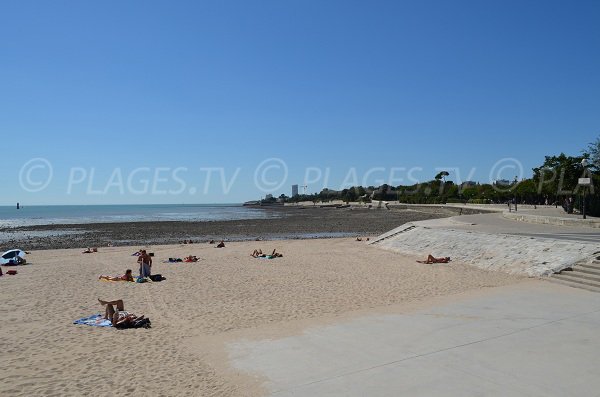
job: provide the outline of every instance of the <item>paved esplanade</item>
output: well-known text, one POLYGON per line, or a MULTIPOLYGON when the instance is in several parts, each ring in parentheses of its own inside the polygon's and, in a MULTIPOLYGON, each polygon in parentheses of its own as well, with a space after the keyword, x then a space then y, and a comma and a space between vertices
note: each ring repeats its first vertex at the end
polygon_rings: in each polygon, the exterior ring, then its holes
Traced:
POLYGON ((254 341, 242 340, 229 345, 234 367, 243 372, 261 377, 270 395, 283 397, 314 396, 457 396, 598 396, 600 388, 600 294, 541 281, 527 281, 520 284, 492 289, 449 303, 404 313, 362 317, 332 325, 307 328, 301 335, 254 341))
MULTIPOLYGON (((600 228, 595 228, 583 226, 560 226, 549 224, 539 224, 519 221, 508 219, 501 213, 494 213, 490 214, 468 215, 449 218, 446 220, 435 220, 429 224, 433 227, 443 227, 450 225, 455 228, 482 232, 487 233, 498 233, 548 238, 563 240, 594 242, 600 243, 600 228)), ((547 217, 571 219, 577 221, 581 220, 581 215, 566 214, 561 208, 557 209, 553 208, 542 208, 538 209, 526 209, 511 213, 514 214, 535 215, 547 217)), ((591 221, 596 221, 600 222, 597 218, 587 218, 591 221)))
MULTIPOLYGON (((282 397, 301 396, 457 396, 600 396, 600 294, 529 278, 524 283, 479 291, 448 302, 411 311, 400 308, 390 308, 390 314, 365 316, 331 325, 310 327, 298 335, 260 340, 239 340, 228 345, 234 368, 263 380, 269 395, 282 397)), ((600 230, 588 226, 572 227, 536 224, 506 219, 500 213, 465 216, 411 223, 384 234, 372 247, 407 252, 437 248, 469 263, 489 269, 529 274, 547 274, 559 262, 561 268, 579 259, 572 259, 583 250, 583 257, 595 256, 600 247, 600 230)), ((520 213, 536 215, 537 222, 545 216, 578 219, 554 208, 524 209, 520 213)))

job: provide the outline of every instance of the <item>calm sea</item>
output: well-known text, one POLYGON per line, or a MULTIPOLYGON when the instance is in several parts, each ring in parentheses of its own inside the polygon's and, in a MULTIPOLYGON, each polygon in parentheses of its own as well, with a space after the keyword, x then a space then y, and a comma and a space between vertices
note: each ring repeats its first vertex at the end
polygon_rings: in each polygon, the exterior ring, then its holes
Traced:
POLYGON ((279 217, 276 213, 258 208, 245 207, 239 204, 172 205, 162 204, 160 205, 68 205, 46 206, 25 206, 17 210, 15 206, 0 206, 0 227, 9 227, 39 225, 120 222, 157 221, 209 221, 251 219, 261 219, 279 217))

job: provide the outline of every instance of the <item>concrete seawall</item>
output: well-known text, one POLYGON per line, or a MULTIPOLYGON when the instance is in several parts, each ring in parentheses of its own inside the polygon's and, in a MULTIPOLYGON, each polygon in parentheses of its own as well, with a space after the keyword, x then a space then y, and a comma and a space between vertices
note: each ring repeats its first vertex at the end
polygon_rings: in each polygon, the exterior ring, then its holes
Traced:
POLYGON ((589 261, 600 252, 598 244, 587 242, 569 241, 518 235, 475 232, 452 227, 452 218, 443 220, 408 223, 378 237, 370 244, 387 250, 404 253, 425 259, 429 253, 437 257, 451 256, 452 260, 485 269, 535 277, 547 276, 579 263, 589 261))
POLYGON ((585 219, 570 217, 560 217, 543 215, 539 215, 527 213, 511 212, 506 211, 502 213, 504 217, 512 220, 530 223, 563 226, 581 227, 600 228, 600 222, 597 218, 589 219, 585 219))

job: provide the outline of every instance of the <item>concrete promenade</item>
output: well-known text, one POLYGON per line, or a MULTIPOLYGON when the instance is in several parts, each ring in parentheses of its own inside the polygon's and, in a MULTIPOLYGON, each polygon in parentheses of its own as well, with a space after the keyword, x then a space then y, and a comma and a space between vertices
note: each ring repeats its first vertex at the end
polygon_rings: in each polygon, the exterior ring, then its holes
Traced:
MULTIPOLYGON (((230 357, 236 370, 261 378, 268 395, 281 397, 302 396, 530 396, 600 396, 600 294, 540 280, 529 279, 519 284, 480 291, 413 310, 390 308, 383 314, 374 314, 308 328, 298 335, 264 339, 239 340, 229 344, 230 357)), ((423 256, 429 253, 451 256, 455 259, 492 270, 513 272, 543 277, 558 269, 589 259, 600 252, 600 229, 588 224, 598 219, 581 222, 578 215, 567 215, 561 209, 519 207, 518 215, 534 217, 523 221, 506 214, 505 208, 498 207, 494 213, 461 216, 406 224, 381 236, 370 246, 423 256), (553 220, 567 218, 567 227, 553 220)))
POLYGON ((541 281, 530 280, 520 284, 491 289, 447 303, 411 311, 361 317, 331 325, 310 327, 299 335, 261 340, 241 340, 228 345, 235 369, 262 378, 268 395, 280 397, 344 396, 349 397, 444 396, 453 397, 476 396, 527 396, 531 397, 600 396, 600 294, 541 281))

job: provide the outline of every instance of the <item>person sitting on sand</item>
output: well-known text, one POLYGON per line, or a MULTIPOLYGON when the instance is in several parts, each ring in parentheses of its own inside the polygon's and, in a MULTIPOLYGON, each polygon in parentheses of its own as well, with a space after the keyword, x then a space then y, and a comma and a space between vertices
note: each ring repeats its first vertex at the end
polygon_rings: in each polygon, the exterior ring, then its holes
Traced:
POLYGON ((224 248, 225 246, 223 239, 216 247, 217 248, 224 248))
POLYGON ((207 243, 211 244, 215 244, 215 240, 211 240, 207 243))
POLYGON ((134 280, 132 275, 132 271, 131 269, 127 269, 124 275, 120 276, 115 276, 103 275, 99 276, 100 281, 101 280, 114 281, 126 281, 133 282, 134 280))
POLYGON ((99 299, 98 300, 102 306, 105 306, 105 314, 104 318, 111 321, 112 325, 117 328, 126 328, 130 327, 137 321, 142 320, 145 316, 138 316, 129 312, 125 311, 124 307, 124 303, 121 299, 113 301, 106 301, 99 299))
POLYGON ((425 261, 417 261, 417 262, 426 264, 439 263, 447 263, 450 261, 450 257, 446 257, 436 258, 429 254, 427 260, 425 261))

